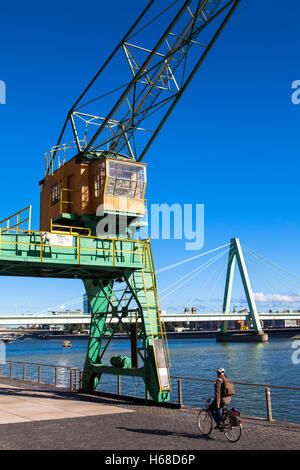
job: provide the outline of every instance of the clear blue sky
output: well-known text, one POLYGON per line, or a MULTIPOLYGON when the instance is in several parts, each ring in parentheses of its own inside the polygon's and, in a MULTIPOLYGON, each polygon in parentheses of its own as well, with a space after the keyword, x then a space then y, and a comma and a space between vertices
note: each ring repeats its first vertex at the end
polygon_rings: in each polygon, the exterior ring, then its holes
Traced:
MULTIPOLYGON (((228 242, 231 237, 239 237, 241 242, 300 276, 299 159, 300 107, 291 103, 291 83, 300 78, 300 35, 299 31, 300 5, 297 0, 290 0, 284 9, 280 0, 243 0, 144 160, 148 163, 148 186, 146 196, 150 203, 205 204, 205 251, 228 242)), ((33 227, 39 229, 39 180, 43 178, 44 165, 43 154, 55 144, 67 111, 146 3, 136 0, 111 2, 67 0, 45 2, 13 0, 2 5, 0 23, 0 77, 7 85, 7 104, 0 106, 1 161, 2 165, 0 218, 4 218, 29 204, 33 204, 33 227)), ((0 312, 38 311, 79 297, 84 290, 80 281, 37 280, 12 278, 1 278, 1 299, 0 312)), ((156 268, 162 267, 196 254, 185 251, 184 240, 153 240, 156 268)), ((191 307, 204 297, 201 286, 205 278, 195 277, 191 283, 167 298, 164 308, 180 309, 188 302, 191 307)), ((253 282, 254 291, 266 294, 298 294, 300 285, 283 286, 278 282, 268 288, 262 275, 257 274, 253 282)), ((158 277, 161 289, 200 264, 199 260, 158 277)), ((221 281, 211 293, 211 298, 221 299, 223 286, 221 281)), ((237 299, 242 294, 237 287, 237 299)))

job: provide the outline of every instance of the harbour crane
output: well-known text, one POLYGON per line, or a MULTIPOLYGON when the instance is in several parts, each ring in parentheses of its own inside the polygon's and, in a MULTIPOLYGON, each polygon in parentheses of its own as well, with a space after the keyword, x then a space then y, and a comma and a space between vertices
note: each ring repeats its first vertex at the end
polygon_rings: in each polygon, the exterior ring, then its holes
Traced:
POLYGON ((160 402, 170 400, 171 384, 169 370, 169 360, 165 329, 160 316, 161 310, 150 240, 135 240, 135 233, 143 226, 145 214, 146 166, 143 162, 159 132, 200 67, 241 0, 171 0, 167 2, 151 0, 146 6, 76 101, 67 115, 56 145, 45 156, 45 176, 41 182, 41 203, 40 230, 44 234, 44 244, 51 243, 52 236, 74 237, 81 271, 78 276, 83 280, 91 309, 91 325, 88 349, 81 386, 85 390, 95 390, 103 373, 141 377, 153 399, 160 402), (113 356, 107 366, 104 361, 105 352, 119 325, 125 317, 131 321, 123 325, 131 340, 131 358, 124 356, 113 356), (90 263, 101 263, 92 273, 83 270, 83 249, 93 254, 90 263), (107 314, 119 322, 108 324, 107 314))

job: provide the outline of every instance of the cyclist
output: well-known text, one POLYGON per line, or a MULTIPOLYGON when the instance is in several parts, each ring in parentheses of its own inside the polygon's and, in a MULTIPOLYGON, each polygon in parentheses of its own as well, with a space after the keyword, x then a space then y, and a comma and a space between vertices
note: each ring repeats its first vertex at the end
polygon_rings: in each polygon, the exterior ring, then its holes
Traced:
POLYGON ((222 387, 224 382, 224 378, 226 377, 224 368, 217 368, 217 379, 215 383, 215 395, 214 400, 210 406, 210 409, 217 424, 216 425, 215 429, 222 429, 223 406, 229 404, 231 400, 231 396, 224 396, 224 387, 222 387))

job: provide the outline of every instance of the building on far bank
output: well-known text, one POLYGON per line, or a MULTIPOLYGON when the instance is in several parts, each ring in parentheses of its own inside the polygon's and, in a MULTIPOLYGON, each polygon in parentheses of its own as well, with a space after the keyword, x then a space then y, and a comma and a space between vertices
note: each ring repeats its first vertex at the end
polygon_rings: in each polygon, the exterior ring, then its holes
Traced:
POLYGON ((86 294, 83 294, 83 313, 91 314, 91 310, 89 302, 86 294))

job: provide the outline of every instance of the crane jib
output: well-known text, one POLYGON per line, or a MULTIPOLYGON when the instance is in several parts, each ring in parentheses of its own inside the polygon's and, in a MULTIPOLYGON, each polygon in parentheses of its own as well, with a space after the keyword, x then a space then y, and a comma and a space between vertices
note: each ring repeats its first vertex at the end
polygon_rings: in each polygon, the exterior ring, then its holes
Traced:
MULTIPOLYGON (((123 155, 130 159, 141 161, 194 76, 214 43, 240 1, 241 0, 206 0, 202 1, 190 0, 183 2, 175 1, 161 11, 152 11, 157 4, 152 0, 146 7, 77 100, 69 112, 58 142, 58 146, 67 132, 75 140, 77 151, 77 162, 83 161, 92 155, 97 158, 97 151, 101 150, 101 155, 123 155), (118 64, 124 63, 121 56, 125 56, 124 69, 118 74, 119 86, 98 95, 97 84, 100 75, 107 73, 114 59, 118 59, 118 64), (146 44, 146 33, 152 35, 155 45, 149 48, 146 44), (164 30, 157 27, 161 20, 164 25, 164 30), (158 32, 163 30, 159 37, 155 38, 158 32), (163 21, 167 17, 169 22, 163 21)), ((48 174, 58 151, 54 147, 46 174, 48 174)))

